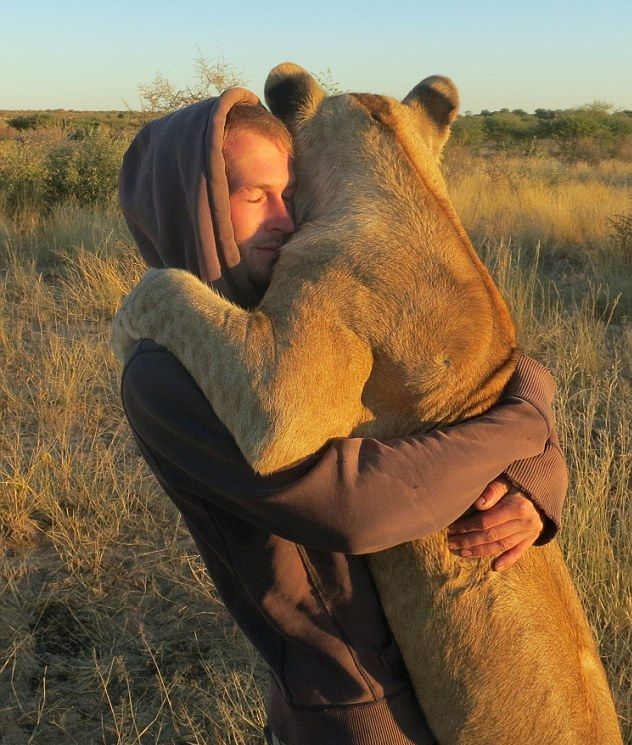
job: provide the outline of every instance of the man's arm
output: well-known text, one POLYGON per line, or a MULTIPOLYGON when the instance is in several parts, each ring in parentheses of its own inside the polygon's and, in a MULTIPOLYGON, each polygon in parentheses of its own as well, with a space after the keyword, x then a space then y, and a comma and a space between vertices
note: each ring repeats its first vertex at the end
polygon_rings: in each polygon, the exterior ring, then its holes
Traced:
POLYGON ((127 415, 139 441, 160 467, 159 479, 176 490, 179 486, 273 533, 319 550, 358 554, 381 550, 444 529, 469 507, 494 477, 516 460, 533 458, 542 452, 551 432, 550 407, 553 385, 543 368, 529 372, 528 398, 520 398, 520 390, 510 390, 502 402, 487 413, 469 421, 421 435, 387 442, 354 438, 332 440, 324 449, 294 467, 263 477, 253 471, 187 371, 171 354, 148 340, 140 343, 124 369, 122 395, 127 415))
MULTIPOLYGON (((493 568, 498 570, 507 569, 516 562, 531 545, 543 545, 554 537, 560 525, 562 504, 568 485, 568 473, 555 430, 552 411, 549 407, 547 414, 550 424, 550 435, 542 453, 530 459, 519 460, 509 465, 500 478, 493 481, 473 505, 479 512, 461 517, 449 527, 450 549, 461 556, 475 558, 480 556, 497 555, 493 568)), ((541 366, 535 360, 523 356, 519 363, 519 376, 528 384, 541 366)), ((515 378, 509 385, 515 385, 515 378)))

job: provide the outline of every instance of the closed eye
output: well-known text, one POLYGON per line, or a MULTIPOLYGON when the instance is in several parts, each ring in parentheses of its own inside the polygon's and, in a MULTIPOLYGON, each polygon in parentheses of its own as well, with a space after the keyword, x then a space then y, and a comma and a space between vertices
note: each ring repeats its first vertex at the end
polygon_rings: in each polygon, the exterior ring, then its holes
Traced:
POLYGON ((258 186, 249 186, 243 188, 240 190, 244 197, 246 202, 253 204, 258 204, 262 202, 265 198, 266 193, 264 189, 258 186))

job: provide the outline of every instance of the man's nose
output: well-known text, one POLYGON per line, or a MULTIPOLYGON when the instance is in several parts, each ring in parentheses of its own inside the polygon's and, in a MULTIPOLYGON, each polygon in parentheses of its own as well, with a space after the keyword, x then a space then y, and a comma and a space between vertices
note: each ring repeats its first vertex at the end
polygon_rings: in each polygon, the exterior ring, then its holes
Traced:
POLYGON ((285 234, 293 233, 295 229, 295 224, 293 218, 291 202, 280 197, 270 202, 270 212, 268 220, 268 228, 272 230, 278 230, 285 234))

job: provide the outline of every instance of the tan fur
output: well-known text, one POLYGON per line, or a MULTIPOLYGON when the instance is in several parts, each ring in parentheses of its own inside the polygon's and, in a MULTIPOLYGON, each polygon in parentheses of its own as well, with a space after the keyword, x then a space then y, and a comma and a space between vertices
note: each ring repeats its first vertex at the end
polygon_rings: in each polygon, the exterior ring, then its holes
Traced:
MULTIPOLYGON (((303 226, 287 245, 259 308, 246 312, 218 296, 191 275, 178 270, 151 270, 128 298, 115 320, 114 337, 120 356, 138 338, 149 337, 168 347, 187 367, 253 467, 263 474, 284 467, 317 450, 332 436, 359 435, 386 438, 472 416, 488 408, 498 398, 514 368, 515 336, 507 308, 464 232, 448 198, 437 162, 459 99, 453 85, 445 78, 430 78, 416 86, 402 104, 384 97, 344 95, 328 99, 302 69, 287 64, 272 71, 266 87, 270 105, 293 129, 297 154, 296 216, 303 226)), ((460 560, 448 552, 444 533, 368 557, 385 610, 426 716, 440 744, 491 745, 545 743, 607 745, 621 742, 609 688, 587 623, 556 543, 530 551, 516 566, 504 573, 491 572, 489 562, 460 560)))

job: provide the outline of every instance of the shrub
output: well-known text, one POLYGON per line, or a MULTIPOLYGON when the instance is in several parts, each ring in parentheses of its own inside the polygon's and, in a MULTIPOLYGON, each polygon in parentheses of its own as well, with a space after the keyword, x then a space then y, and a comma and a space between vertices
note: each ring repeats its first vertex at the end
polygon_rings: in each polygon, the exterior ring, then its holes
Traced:
POLYGON ((520 143, 534 136, 537 126, 532 117, 525 117, 502 110, 497 114, 484 118, 483 130, 489 139, 504 148, 514 144, 520 143))
POLYGON ((8 215, 31 209, 43 212, 64 201, 75 202, 82 206, 108 206, 112 201, 117 185, 117 176, 123 153, 129 141, 129 137, 114 137, 105 129, 86 129, 78 139, 72 136, 22 139, 0 141, 0 207, 8 215))
POLYGON ((6 212, 13 213, 29 207, 36 207, 40 205, 45 189, 45 167, 42 147, 35 143, 27 143, 11 139, 0 141, 0 204, 6 212))
POLYGON ((550 137, 557 143, 561 157, 568 161, 587 160, 594 163, 606 157, 612 147, 615 137, 609 125, 611 116, 608 112, 608 107, 596 104, 578 109, 563 112, 553 119, 541 123, 540 131, 542 135, 550 137))
POLYGON ((27 115, 18 115, 9 119, 7 123, 15 129, 20 131, 36 129, 49 123, 50 117, 40 114, 31 114, 27 115))
POLYGON ((142 111, 146 119, 154 118, 220 93, 230 87, 244 84, 244 80, 241 74, 231 65, 221 60, 210 61, 200 54, 195 62, 195 80, 192 85, 181 89, 157 72, 154 80, 149 83, 138 86, 141 102, 142 111))
POLYGON ((486 121, 483 116, 469 115, 464 116, 459 116, 454 123, 452 129, 451 141, 456 144, 467 146, 476 146, 482 144, 485 135, 484 128, 484 122, 486 121))
POLYGON ((108 203, 117 187, 117 176, 124 150, 127 144, 125 140, 112 138, 99 129, 85 131, 81 139, 67 140, 50 151, 46 160, 45 193, 45 200, 48 206, 67 200, 74 200, 83 206, 108 203))
POLYGON ((620 214, 610 220, 612 231, 611 237, 615 248, 621 254, 625 261, 632 266, 632 207, 629 211, 620 214))

